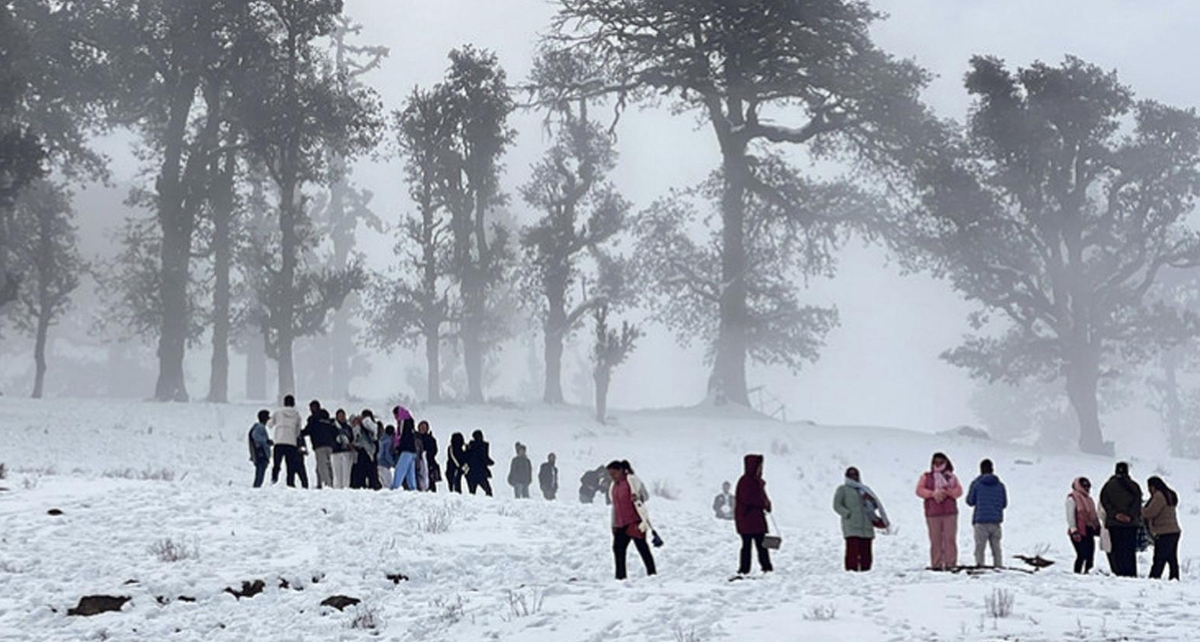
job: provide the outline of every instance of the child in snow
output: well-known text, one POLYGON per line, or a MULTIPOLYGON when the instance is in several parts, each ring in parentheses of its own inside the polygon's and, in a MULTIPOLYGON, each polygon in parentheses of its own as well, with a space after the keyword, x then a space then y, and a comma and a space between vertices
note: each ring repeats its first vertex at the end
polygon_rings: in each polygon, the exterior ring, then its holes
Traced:
POLYGON ((269 439, 266 423, 270 420, 271 414, 268 410, 260 410, 257 414, 257 422, 251 428, 248 435, 250 458, 255 466, 254 488, 260 488, 264 481, 265 475, 271 459, 271 448, 273 444, 269 439))
POLYGON ((722 483, 722 492, 715 497, 713 503, 713 508, 716 518, 724 520, 734 520, 734 496, 730 491, 731 485, 728 481, 722 483))
POLYGON ((628 461, 613 461, 605 468, 612 482, 609 492, 612 506, 612 519, 613 545, 616 580, 623 580, 627 578, 626 559, 629 544, 633 542, 645 566, 647 575, 656 575, 655 561, 646 540, 647 533, 652 532, 648 514, 643 504, 650 498, 644 485, 634 474, 628 461))
POLYGON ((1090 495, 1091 483, 1087 477, 1080 477, 1073 482, 1071 491, 1066 498, 1066 512, 1069 536, 1076 553, 1074 568, 1075 574, 1087 574, 1094 565, 1096 538, 1100 534, 1101 524, 1099 513, 1093 499, 1090 495))
POLYGON ((545 499, 551 501, 555 500, 558 487, 558 471, 556 465, 556 454, 550 453, 547 458, 547 461, 540 466, 538 478, 540 487, 545 499))
POLYGON ((532 465, 527 455, 526 446, 517 441, 515 446, 516 456, 512 459, 507 480, 514 490, 515 499, 529 498, 529 487, 532 482, 532 465))
POLYGON ((980 475, 970 485, 965 504, 974 508, 972 520, 975 538, 975 559, 977 568, 984 566, 986 548, 990 545, 994 568, 1003 568, 1001 548, 1003 514, 1007 506, 1007 498, 1006 487, 994 473, 994 466, 992 460, 984 459, 980 464, 980 475))
POLYGON ((1159 476, 1153 476, 1147 482, 1147 487, 1150 493, 1150 499, 1143 509, 1142 516, 1153 539, 1154 551, 1152 567, 1149 575, 1150 579, 1161 579, 1164 568, 1169 566, 1169 580, 1180 580, 1178 549, 1181 531, 1177 518, 1178 494, 1167 486, 1159 476))
POLYGON ((872 545, 876 529, 886 530, 890 525, 886 512, 877 494, 861 482, 860 471, 855 467, 851 467, 846 470, 844 484, 838 487, 833 500, 833 510, 841 516, 842 531, 845 542, 845 567, 846 571, 861 572, 870 571, 873 563, 872 545))
POLYGON ((956 500, 962 496, 963 490, 961 484, 955 475, 953 465, 946 455, 940 452, 933 455, 930 470, 922 474, 916 488, 916 494, 924 501, 924 509, 929 533, 931 565, 932 570, 949 570, 958 565, 957 543, 956 539, 958 510, 956 500))
POLYGON ((763 455, 749 454, 744 457, 744 473, 738 482, 735 499, 735 519, 736 531, 741 537, 742 543, 739 560, 738 576, 750 573, 751 561, 751 543, 757 550, 759 564, 764 574, 773 570, 768 550, 762 545, 768 529, 766 514, 771 511, 771 502, 765 490, 765 481, 762 477, 763 473, 763 455))

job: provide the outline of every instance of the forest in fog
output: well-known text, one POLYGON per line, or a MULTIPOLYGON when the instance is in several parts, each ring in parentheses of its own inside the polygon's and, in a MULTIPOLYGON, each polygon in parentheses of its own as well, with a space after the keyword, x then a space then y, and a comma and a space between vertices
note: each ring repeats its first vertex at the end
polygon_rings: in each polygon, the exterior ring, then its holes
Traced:
MULTIPOLYGON (((468 38, 440 55, 440 76, 397 91, 390 70, 408 65, 404 42, 373 41, 367 17, 403 22, 411 3, 319 0, 0 0, 0 390, 5 396, 151 398, 166 402, 378 397, 410 404, 542 403, 587 405, 605 422, 611 389, 638 389, 642 406, 663 399, 751 408, 781 419, 806 419, 796 377, 818 366, 838 328, 854 324, 830 297, 847 252, 876 252, 887 275, 938 282, 963 304, 953 311, 932 307, 912 335, 936 333, 932 355, 976 382, 959 423, 978 424, 996 438, 1111 454, 1113 413, 1144 409, 1134 434, 1156 435, 1175 456, 1200 457, 1200 240, 1194 215, 1200 187, 1200 114, 1130 84, 1119 67, 1086 59, 1063 47, 1054 58, 1011 60, 982 49, 953 67, 963 112, 934 109, 927 96, 936 76, 921 59, 890 52, 875 37, 886 18, 871 2, 782 0, 554 0, 538 15, 520 16, 538 36, 517 73, 500 53, 468 38), (643 125, 652 117, 691 132, 704 146, 698 161, 680 144, 678 161, 704 164, 700 180, 678 183, 671 167, 639 172, 637 191, 620 178, 642 149, 673 150, 672 133, 643 125)), ((850 378, 841 405, 872 405, 850 378)), ((897 359, 887 346, 865 348, 867 361, 897 359)), ((897 311, 880 307, 870 315, 884 324, 897 311)))

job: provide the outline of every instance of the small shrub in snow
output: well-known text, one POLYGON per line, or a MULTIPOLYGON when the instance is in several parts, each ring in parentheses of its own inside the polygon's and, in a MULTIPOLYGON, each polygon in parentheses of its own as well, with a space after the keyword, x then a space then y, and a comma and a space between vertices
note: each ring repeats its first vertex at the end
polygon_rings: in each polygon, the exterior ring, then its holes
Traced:
POLYGON ((7 479, 7 469, 4 463, 0 463, 0 480, 7 479))
POLYGON ((665 480, 658 479, 653 481, 651 487, 651 495, 671 501, 679 500, 679 492, 665 480))
POLYGON ((38 486, 40 481, 40 477, 36 476, 25 476, 22 480, 22 485, 24 489, 28 491, 36 489, 38 486))
POLYGON ((148 547, 148 551, 160 561, 166 563, 171 563, 189 559, 199 559, 199 554, 196 546, 179 543, 170 538, 165 538, 155 542, 148 547))
POLYGON ((677 642, 700 642, 701 638, 695 628, 686 628, 682 625, 677 625, 673 628, 674 640, 677 642))
POLYGON ((803 616, 805 620, 812 621, 829 621, 836 618, 837 610, 835 605, 813 605, 803 616))
POLYGON ((994 619, 1008 618, 1012 615, 1015 604, 1015 596, 1010 590, 997 588, 989 595, 985 596, 985 609, 986 615, 994 619))
POLYGON ((425 512, 420 522, 420 527, 423 532, 431 534, 439 534, 448 532, 454 520, 455 515, 453 509, 448 505, 438 506, 425 512))
POLYGON ((517 591, 509 590, 507 593, 510 609, 510 613, 513 618, 520 618, 527 617, 541 612, 544 602, 544 590, 535 588, 528 591, 517 591))
POLYGON ((439 619, 448 624, 456 624, 464 619, 465 615, 465 609, 463 600, 461 595, 456 595, 454 600, 441 596, 434 599, 433 605, 438 613, 439 619))
POLYGON ((371 605, 360 604, 355 607, 354 617, 349 621, 348 627, 357 630, 378 631, 384 627, 384 623, 380 614, 376 608, 371 605))
POLYGON ((103 472, 101 477, 110 478, 151 481, 161 481, 170 482, 175 480, 175 472, 166 468, 153 469, 149 468, 140 471, 130 467, 122 469, 114 469, 103 472))

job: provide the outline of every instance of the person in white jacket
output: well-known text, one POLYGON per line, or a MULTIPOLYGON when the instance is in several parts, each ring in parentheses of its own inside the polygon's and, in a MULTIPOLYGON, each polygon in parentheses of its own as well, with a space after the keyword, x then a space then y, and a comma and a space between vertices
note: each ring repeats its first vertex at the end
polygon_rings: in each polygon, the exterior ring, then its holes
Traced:
POLYGON ((653 533, 648 513, 643 504, 650 498, 645 486, 634 474, 628 461, 613 461, 605 468, 613 481, 609 490, 612 508, 612 517, 613 547, 616 579, 623 580, 627 578, 626 567, 628 545, 633 542, 645 566, 648 577, 656 574, 656 565, 647 541, 647 536, 653 533))
POLYGON ((278 482, 282 463, 286 461, 287 469, 287 486, 295 487, 295 478, 298 477, 303 488, 307 489, 309 486, 299 439, 303 420, 295 407, 295 398, 290 394, 284 398, 284 407, 276 411, 269 420, 269 427, 274 428, 274 447, 273 452, 272 485, 278 482))

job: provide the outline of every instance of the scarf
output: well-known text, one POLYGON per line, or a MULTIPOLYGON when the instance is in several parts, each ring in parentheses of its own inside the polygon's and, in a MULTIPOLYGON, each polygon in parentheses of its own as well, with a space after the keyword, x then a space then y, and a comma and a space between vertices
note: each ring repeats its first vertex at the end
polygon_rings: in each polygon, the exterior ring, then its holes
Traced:
POLYGON ((949 482, 953 479, 953 473, 946 472, 946 466, 942 465, 933 469, 930 475, 933 477, 935 490, 945 490, 953 485, 949 482))
POLYGON ((1076 508, 1076 528, 1079 533, 1087 535, 1089 526, 1099 533, 1100 525, 1095 504, 1089 493, 1080 486, 1078 478, 1073 482, 1071 495, 1076 508))
POLYGON ((845 484, 858 492, 862 500, 865 510, 873 522, 878 518, 884 523, 885 529, 890 527, 890 521, 884 508, 878 497, 870 488, 858 481, 846 477, 845 484))

